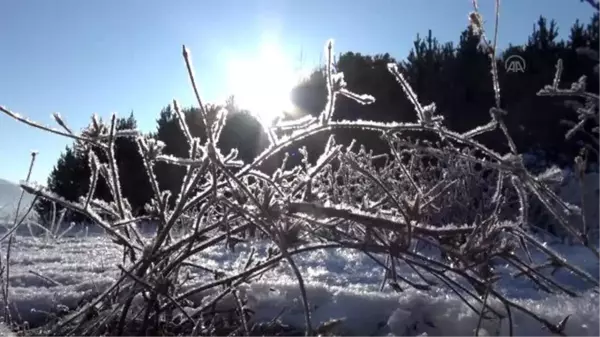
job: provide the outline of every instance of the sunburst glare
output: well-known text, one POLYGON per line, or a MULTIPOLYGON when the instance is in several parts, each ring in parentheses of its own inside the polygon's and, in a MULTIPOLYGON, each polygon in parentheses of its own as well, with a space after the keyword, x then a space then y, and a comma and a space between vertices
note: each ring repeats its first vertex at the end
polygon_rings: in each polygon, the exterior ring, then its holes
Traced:
POLYGON ((301 78, 302 73, 294 68, 292 64, 285 56, 278 45, 274 43, 263 43, 257 54, 253 56, 243 55, 229 61, 227 65, 227 82, 228 88, 235 97, 236 103, 242 108, 248 110, 261 120, 262 125, 270 125, 275 118, 282 116, 284 112, 289 113, 295 109, 291 99, 291 91, 301 78))

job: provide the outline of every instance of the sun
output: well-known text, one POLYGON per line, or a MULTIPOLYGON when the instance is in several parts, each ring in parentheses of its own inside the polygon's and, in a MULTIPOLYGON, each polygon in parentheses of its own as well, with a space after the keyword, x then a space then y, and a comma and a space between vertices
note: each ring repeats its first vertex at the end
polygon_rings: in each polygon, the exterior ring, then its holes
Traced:
POLYGON ((282 116, 284 112, 291 112, 294 108, 291 98, 291 91, 298 82, 300 75, 286 58, 277 44, 271 43, 263 43, 257 54, 253 56, 243 55, 229 61, 227 65, 227 87, 235 97, 235 101, 240 107, 248 110, 258 118, 264 126, 269 125, 278 117, 282 116))

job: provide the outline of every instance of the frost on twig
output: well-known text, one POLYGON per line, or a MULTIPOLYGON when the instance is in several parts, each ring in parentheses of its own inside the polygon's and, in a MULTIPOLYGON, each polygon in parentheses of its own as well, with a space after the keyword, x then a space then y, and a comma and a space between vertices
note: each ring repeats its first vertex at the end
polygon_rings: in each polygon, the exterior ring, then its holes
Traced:
MULTIPOLYGON (((489 122, 461 133, 448 129, 435 103, 423 106, 396 63, 387 66, 416 112, 417 122, 409 123, 362 120, 333 120, 336 99, 340 95, 362 104, 374 103, 374 96, 350 92, 333 59, 333 41, 326 42, 326 71, 327 104, 319 116, 276 122, 267 131, 271 138, 269 146, 248 164, 240 159, 237 148, 225 155, 217 146, 228 111, 208 109, 201 99, 189 52, 184 46, 183 55, 200 112, 207 139, 194 137, 176 100, 173 104, 179 129, 191 149, 185 157, 164 154, 165 143, 134 130, 116 130, 114 114, 107 125, 95 115, 80 135, 75 135, 58 113, 53 116, 62 131, 44 127, 0 106, 0 111, 14 119, 39 129, 76 140, 79 150, 89 153, 90 176, 88 193, 70 201, 32 183, 22 183, 23 190, 84 215, 105 230, 106 234, 124 250, 120 277, 103 293, 65 318, 52 322, 48 334, 159 334, 164 327, 178 326, 186 334, 218 334, 217 321, 227 318, 234 328, 226 333, 255 333, 243 302, 248 300, 239 290, 241 286, 274 271, 284 260, 294 276, 301 295, 305 334, 314 332, 310 294, 306 291, 305 277, 295 263, 299 255, 318 249, 337 248, 359 250, 383 268, 384 284, 400 292, 406 286, 429 292, 444 287, 456 294, 481 320, 504 319, 512 310, 524 313, 553 331, 562 332, 568 322, 551 322, 512 301, 495 288, 504 275, 494 268, 500 260, 512 265, 516 275, 538 285, 544 291, 579 296, 550 274, 540 272, 531 257, 532 250, 545 255, 555 268, 565 268, 596 288, 599 281, 547 247, 531 233, 530 214, 531 200, 539 200, 548 213, 557 219, 567 234, 579 240, 586 236, 568 221, 581 210, 565 202, 548 186, 560 183, 560 171, 554 168, 536 176, 527 170, 502 121, 507 112, 499 108, 500 90, 495 76, 493 80, 496 101, 491 104, 489 122), (122 194, 118 163, 115 158, 115 138, 134 137, 154 196, 145 207, 148 217, 134 217, 129 202, 122 194), (234 250, 241 241, 252 245, 259 240, 271 243, 263 256, 252 254, 243 265, 226 272, 197 265, 196 257, 212 247, 234 250), (331 134, 339 129, 372 131, 382 136, 390 147, 386 153, 373 153, 356 141, 340 145, 331 134), (318 134, 330 135, 315 163, 308 161, 308 150, 300 149, 301 164, 290 168, 285 151, 318 134), (172 199, 170 190, 162 190, 154 167, 157 162, 186 168, 178 194, 172 199), (499 129, 505 134, 511 153, 497 153, 479 142, 477 137, 499 129), (141 238, 137 224, 150 218, 158 224, 150 239, 141 238), (214 280, 198 283, 188 283, 190 267, 209 273, 214 280), (259 170, 262 163, 283 154, 284 160, 272 175, 259 170), (213 310, 229 294, 234 294, 235 306, 225 314, 213 310), (93 194, 100 179, 107 183, 111 200, 100 200, 93 194), (405 265, 415 272, 418 282, 397 273, 397 265, 405 265), (406 131, 436 136, 436 142, 407 138, 406 131), (491 302, 505 304, 505 311, 494 309, 491 302), (434 247, 438 254, 424 253, 434 247)), ((561 66, 559 62, 554 82, 538 94, 582 97, 588 102, 577 107, 578 119, 597 122, 598 96, 585 91, 584 77, 567 89, 560 89, 561 66)), ((485 36, 482 18, 475 9, 470 18, 479 35, 485 36)), ((584 129, 583 123, 578 121, 567 135, 584 129)), ((489 53, 495 53, 493 41, 489 53)))

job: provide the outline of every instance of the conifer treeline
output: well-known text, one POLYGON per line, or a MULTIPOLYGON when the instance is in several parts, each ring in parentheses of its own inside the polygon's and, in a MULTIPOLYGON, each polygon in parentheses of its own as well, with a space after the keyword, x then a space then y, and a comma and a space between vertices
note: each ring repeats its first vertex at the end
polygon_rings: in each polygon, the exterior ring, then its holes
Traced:
MULTIPOLYGON (((354 52, 341 53, 336 59, 335 67, 344 73, 350 91, 372 94, 376 99, 375 104, 363 106, 342 97, 337 101, 334 119, 367 119, 381 121, 414 121, 416 117, 411 104, 387 69, 387 63, 396 62, 424 104, 435 102, 448 127, 461 133, 489 121, 489 110, 494 101, 488 56, 478 48, 479 40, 469 28, 461 33, 458 43, 442 43, 436 39, 431 31, 424 37, 417 35, 411 50, 405 60, 398 61, 388 54, 370 56, 354 52)), ((563 83, 575 82, 581 75, 587 75, 588 92, 598 92, 598 61, 576 51, 583 46, 597 51, 599 47, 598 13, 594 13, 588 24, 577 22, 572 26, 567 40, 558 40, 558 28, 555 22, 540 17, 526 44, 518 46, 511 45, 498 56, 499 78, 502 98, 501 105, 508 113, 506 123, 520 153, 535 152, 542 153, 545 161, 563 166, 570 165, 585 138, 577 138, 565 143, 564 135, 568 128, 561 120, 575 120, 575 114, 564 98, 540 97, 535 94, 546 85, 552 82, 556 62, 560 57, 564 62, 563 83), (522 72, 506 72, 503 60, 512 55, 518 55, 526 61, 526 69, 522 72)), ((225 155, 233 146, 239 149, 241 159, 248 162, 265 148, 267 141, 259 123, 248 112, 237 107, 234 100, 230 99, 224 105, 230 112, 219 145, 225 155)), ((120 138, 115 146, 124 197, 128 199, 134 212, 141 215, 152 194, 135 141, 120 138)), ((71 145, 62 153, 48 179, 48 189, 71 201, 88 191, 90 173, 85 152, 71 145)), ((317 115, 325 107, 326 93, 322 69, 317 69, 293 90, 293 98, 302 114, 317 115)), ((169 105, 160 111, 156 131, 148 135, 166 143, 165 153, 185 157, 188 149, 169 105)), ((156 172, 160 187, 171 191, 172 199, 176 197, 184 173, 180 167, 157 163, 156 172)), ((348 143, 356 137, 365 147, 384 152, 387 146, 377 137, 362 137, 361 132, 336 131, 337 142, 348 143)), ((192 135, 202 137, 202 128, 196 108, 184 109, 192 135)), ((507 151, 503 136, 499 133, 480 140, 491 148, 503 153, 507 151)), ((303 143, 313 155, 321 153, 327 135, 318 135, 303 143)), ((136 121, 133 114, 118 120, 118 129, 136 128, 136 121)), ((49 218, 51 207, 46 202, 39 202, 36 209, 43 218, 49 218)), ((110 200, 106 185, 101 183, 96 191, 96 198, 110 200)), ((84 220, 72 214, 69 221, 84 220)), ((208 105, 208 109, 218 109, 222 106, 208 105)), ((264 165, 275 165, 276 159, 264 165)))

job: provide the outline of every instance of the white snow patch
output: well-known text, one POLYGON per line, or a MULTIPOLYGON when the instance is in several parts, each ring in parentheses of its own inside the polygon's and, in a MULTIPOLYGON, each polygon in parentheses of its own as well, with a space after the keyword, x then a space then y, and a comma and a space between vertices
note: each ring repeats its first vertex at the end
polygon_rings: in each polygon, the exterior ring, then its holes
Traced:
MULTIPOLYGON (((333 249, 317 251, 294 257, 305 278, 314 325, 334 319, 343 319, 339 333, 349 335, 473 335, 479 316, 450 291, 440 288, 425 292, 403 285, 404 292, 397 293, 390 290, 378 291, 383 271, 366 256, 355 251, 333 249)), ((107 239, 99 236, 84 238, 67 238, 51 244, 28 237, 18 236, 13 246, 10 282, 10 299, 14 306, 13 317, 17 314, 32 325, 43 323, 47 317, 47 312, 56 312, 60 304, 75 309, 82 297, 90 298, 107 288, 118 274, 115 265, 121 261, 120 251, 107 239), (56 284, 35 276, 31 270, 57 282, 56 284)), ((509 294, 517 303, 556 324, 567 315, 571 315, 565 331, 568 335, 599 335, 598 296, 589 286, 565 275, 561 281, 583 292, 579 298, 542 294, 531 284, 520 279, 502 282, 500 291, 509 294)), ((253 321, 270 321, 283 310, 281 321, 302 328, 304 321, 299 288, 285 263, 259 280, 243 288, 255 313, 253 321)), ((221 246, 213 247, 199 255, 196 262, 205 266, 231 271, 241 267, 245 262, 249 249, 249 244, 240 244, 234 253, 221 246)), ((540 324, 523 313, 512 309, 516 335, 544 335, 549 333, 540 324)), ((588 252, 576 246, 552 247, 570 258, 577 258, 581 267, 596 276, 597 272, 589 271, 593 265, 588 252)), ((480 335, 508 335, 508 320, 484 320, 480 335)), ((401 275, 418 283, 419 279, 407 266, 399 266, 401 275)), ((212 279, 212 275, 196 271, 195 284, 212 279)), ((257 254, 264 254, 265 246, 257 243, 257 254)), ((503 312, 503 305, 496 305, 496 310, 503 312)), ((4 256, 5 245, 0 248, 4 256)))

